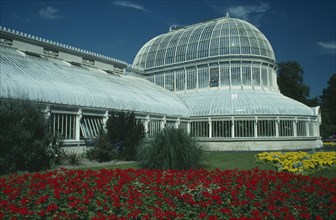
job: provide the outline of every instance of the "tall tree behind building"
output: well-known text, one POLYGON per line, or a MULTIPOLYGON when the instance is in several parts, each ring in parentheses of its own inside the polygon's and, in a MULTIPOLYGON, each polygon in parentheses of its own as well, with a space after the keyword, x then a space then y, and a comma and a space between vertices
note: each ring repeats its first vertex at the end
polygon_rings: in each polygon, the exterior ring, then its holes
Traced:
POLYGON ((333 73, 328 82, 327 88, 323 89, 322 94, 320 97, 321 108, 322 118, 321 133, 322 137, 326 138, 336 134, 336 73, 333 73))
POLYGON ((288 61, 286 62, 280 62, 278 65, 278 76, 277 80, 281 93, 286 96, 296 100, 305 104, 309 104, 309 98, 308 100, 310 90, 309 86, 305 85, 304 83, 303 70, 301 66, 295 61, 288 61))

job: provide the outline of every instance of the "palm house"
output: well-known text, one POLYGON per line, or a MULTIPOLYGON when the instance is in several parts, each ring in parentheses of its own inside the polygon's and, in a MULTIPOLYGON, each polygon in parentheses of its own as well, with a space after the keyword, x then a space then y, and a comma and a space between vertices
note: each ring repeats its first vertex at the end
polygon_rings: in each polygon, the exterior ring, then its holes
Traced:
POLYGON ((61 134, 69 145, 82 145, 84 139, 97 137, 100 126, 105 124, 112 111, 132 111, 144 125, 148 140, 165 127, 170 126, 183 129, 212 150, 224 151, 255 150, 283 150, 316 148, 321 147, 319 129, 321 118, 319 107, 309 107, 280 93, 277 83, 277 64, 272 46, 264 35, 254 25, 242 20, 227 16, 184 27, 172 26, 169 31, 150 40, 139 50, 132 65, 122 61, 92 52, 0 27, 1 79, 0 99, 20 99, 27 98, 44 106, 44 114, 52 121, 51 128, 53 134, 61 134))

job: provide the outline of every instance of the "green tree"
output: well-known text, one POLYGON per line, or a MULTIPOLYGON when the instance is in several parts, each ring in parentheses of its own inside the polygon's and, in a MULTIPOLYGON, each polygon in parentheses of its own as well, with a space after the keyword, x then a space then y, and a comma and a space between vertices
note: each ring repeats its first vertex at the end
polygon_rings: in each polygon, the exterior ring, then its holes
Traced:
POLYGON ((332 75, 328 81, 328 83, 327 88, 323 89, 322 94, 320 97, 321 106, 322 120, 321 131, 321 135, 325 138, 336 134, 336 73, 334 74, 332 74, 332 75))
POLYGON ((141 140, 144 136, 144 128, 141 122, 136 119, 133 112, 129 113, 121 112, 111 112, 111 116, 107 122, 106 127, 108 131, 108 136, 110 143, 117 151, 120 154, 127 160, 135 160, 136 156, 136 150, 137 146, 141 140))
POLYGON ((278 65, 278 76, 277 80, 281 93, 286 96, 296 100, 305 104, 309 104, 309 98, 308 100, 310 90, 309 86, 308 86, 304 84, 303 69, 296 61, 289 61, 285 62, 280 62, 278 65))
POLYGON ((48 125, 44 116, 36 105, 29 101, 3 100, 0 99, 0 174, 12 172, 19 170, 37 171, 43 169, 49 168, 51 156, 48 153, 48 146, 51 140, 48 131, 48 125))

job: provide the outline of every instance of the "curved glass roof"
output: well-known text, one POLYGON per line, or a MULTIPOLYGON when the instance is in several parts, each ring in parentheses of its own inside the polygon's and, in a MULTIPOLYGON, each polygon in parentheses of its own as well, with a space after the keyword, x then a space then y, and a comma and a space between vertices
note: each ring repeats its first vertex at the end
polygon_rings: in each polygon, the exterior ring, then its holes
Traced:
POLYGON ((314 116, 314 113, 311 108, 299 102, 289 98, 279 93, 259 89, 253 90, 254 89, 234 90, 214 90, 210 90, 206 92, 198 92, 182 93, 177 95, 189 106, 189 112, 190 116, 204 116, 204 117, 220 115, 245 116, 270 116, 274 115, 281 116, 314 116))
POLYGON ((133 65, 147 69, 157 67, 194 60, 201 60, 207 58, 222 56, 229 56, 242 55, 265 58, 275 60, 274 52, 269 42, 263 34, 253 25, 245 21, 227 16, 226 17, 217 19, 174 30, 156 37, 145 44, 139 51, 134 60, 133 65))
POLYGON ((143 79, 125 75, 113 75, 104 73, 102 70, 86 67, 74 66, 62 60, 50 58, 40 58, 27 55, 10 47, 0 46, 1 59, 0 60, 1 80, 0 97, 5 98, 27 98, 34 101, 70 105, 108 109, 126 110, 167 115, 188 116, 188 108, 176 95, 148 81, 143 79))

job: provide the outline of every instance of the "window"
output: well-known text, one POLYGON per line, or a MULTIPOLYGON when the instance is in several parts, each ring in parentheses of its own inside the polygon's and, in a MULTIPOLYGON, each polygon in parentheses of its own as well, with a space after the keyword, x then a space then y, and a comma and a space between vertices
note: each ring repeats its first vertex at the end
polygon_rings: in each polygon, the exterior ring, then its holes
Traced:
POLYGON ((257 123, 257 131, 258 137, 272 137, 276 136, 276 125, 274 120, 259 120, 257 123))
POLYGON ((76 138, 76 115, 74 114, 67 114, 53 113, 51 117, 51 125, 52 135, 55 136, 62 136, 64 139, 69 140, 75 140, 76 138))
POLYGON ((185 89, 185 73, 184 69, 179 69, 181 70, 177 70, 176 73, 176 91, 180 91, 185 89))
POLYGON ((306 123, 308 122, 304 121, 298 121, 297 124, 297 136, 307 136, 306 123))
POLYGON ((219 71, 218 67, 216 68, 211 68, 210 71, 210 79, 209 86, 212 87, 218 87, 219 85, 219 71))
POLYGON ((197 122, 191 122, 191 136, 194 137, 209 137, 209 122, 207 121, 199 121, 197 122))
POLYGON ((240 70, 240 66, 235 65, 231 67, 231 85, 233 86, 237 85, 241 85, 240 70))
POLYGON ((262 67, 261 70, 261 75, 262 85, 265 87, 269 86, 268 85, 267 73, 267 69, 266 67, 262 67))
POLYGON ((240 121, 234 121, 235 138, 236 137, 254 137, 254 121, 252 120, 242 120, 240 121))
POLYGON ((153 138, 155 135, 156 134, 160 132, 161 130, 161 126, 160 128, 161 122, 160 120, 150 120, 149 124, 148 125, 148 137, 153 138))
POLYGON ((212 136, 213 138, 222 137, 231 137, 231 126, 232 122, 230 121, 212 121, 212 136))
POLYGON ((196 87, 196 75, 197 77, 196 69, 194 68, 188 68, 186 69, 187 77, 187 89, 195 89, 196 87))
POLYGON ((99 132, 102 127, 103 123, 103 119, 101 118, 88 116, 84 116, 81 120, 80 125, 81 132, 81 136, 86 139, 89 138, 94 138, 98 136, 99 134, 99 132))
POLYGON ((56 57, 60 54, 59 53, 58 51, 45 48, 44 47, 43 53, 50 56, 56 57))
POLYGON ((155 84, 160 85, 158 86, 164 87, 164 74, 162 73, 158 74, 156 74, 155 77, 155 84))
POLYGON ((165 73, 165 88, 170 91, 174 91, 175 86, 174 83, 175 82, 174 77, 174 72, 169 72, 165 73))
POLYGON ((260 68, 258 67, 252 67, 252 84, 255 86, 260 86, 260 68))
POLYGON ((202 66, 198 67, 198 88, 204 88, 208 87, 209 78, 208 67, 206 66, 202 66))
POLYGON ((230 69, 229 64, 221 64, 220 73, 221 74, 220 77, 220 85, 223 86, 229 86, 230 84, 230 69))
POLYGON ((243 66, 242 69, 242 81, 243 85, 251 85, 251 70, 250 66, 243 66))
POLYGON ((294 135, 293 130, 293 121, 289 120, 282 120, 280 121, 279 130, 279 136, 292 136, 294 135))
POLYGON ((13 40, 5 38, 0 37, 2 38, 0 38, 0 43, 7 45, 12 45, 13 41, 13 40))

